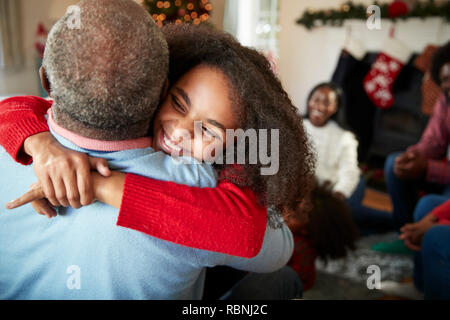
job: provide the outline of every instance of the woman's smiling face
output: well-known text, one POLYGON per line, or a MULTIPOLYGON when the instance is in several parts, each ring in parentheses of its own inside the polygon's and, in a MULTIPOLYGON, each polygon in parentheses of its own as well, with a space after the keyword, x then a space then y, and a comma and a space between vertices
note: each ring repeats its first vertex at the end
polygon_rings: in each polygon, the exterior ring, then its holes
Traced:
POLYGON ((216 146, 225 147, 226 139, 226 129, 237 129, 237 123, 233 116, 230 91, 225 74, 219 70, 208 66, 199 65, 186 73, 172 86, 154 121, 153 142, 154 149, 173 155, 190 156, 200 161, 210 161, 213 159, 204 156, 204 149, 212 150, 216 146))
POLYGON ((331 89, 327 87, 322 87, 315 90, 310 99, 308 103, 309 121, 315 126, 320 127, 326 124, 329 118, 334 115, 337 111, 337 97, 336 92, 331 89))

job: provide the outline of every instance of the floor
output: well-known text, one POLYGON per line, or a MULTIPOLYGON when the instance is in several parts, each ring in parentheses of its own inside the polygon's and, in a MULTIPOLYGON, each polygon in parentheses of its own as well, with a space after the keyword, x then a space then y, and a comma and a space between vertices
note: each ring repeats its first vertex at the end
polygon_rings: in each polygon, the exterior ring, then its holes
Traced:
MULTIPOLYGON (((369 289, 367 283, 370 273, 368 267, 374 265, 380 268, 380 281, 410 282, 412 280, 413 264, 413 256, 402 254, 389 254, 377 252, 370 249, 373 244, 380 242, 387 242, 396 240, 398 236, 395 232, 370 236, 362 238, 358 241, 357 249, 353 252, 345 259, 336 260, 330 262, 326 265, 317 260, 316 267, 317 272, 315 284, 311 289, 304 293, 304 299, 323 300, 369 300, 402 299, 398 297, 387 296, 382 291, 375 289, 369 289)), ((392 212, 392 204, 387 194, 373 189, 368 188, 363 202, 365 205, 373 208, 392 212)))
POLYGON ((372 208, 385 211, 392 212, 392 204, 388 194, 375 190, 376 189, 367 188, 363 202, 364 205, 372 208))

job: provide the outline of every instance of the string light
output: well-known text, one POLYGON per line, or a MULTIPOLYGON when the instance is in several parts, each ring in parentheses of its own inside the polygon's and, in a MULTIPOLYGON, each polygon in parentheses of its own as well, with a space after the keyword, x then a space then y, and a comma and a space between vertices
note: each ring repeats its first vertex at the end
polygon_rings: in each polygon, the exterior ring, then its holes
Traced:
POLYGON ((184 22, 188 23, 192 23, 197 25, 209 20, 213 7, 209 0, 134 0, 140 3, 150 12, 154 21, 159 25, 163 25, 169 22, 179 24, 184 22))

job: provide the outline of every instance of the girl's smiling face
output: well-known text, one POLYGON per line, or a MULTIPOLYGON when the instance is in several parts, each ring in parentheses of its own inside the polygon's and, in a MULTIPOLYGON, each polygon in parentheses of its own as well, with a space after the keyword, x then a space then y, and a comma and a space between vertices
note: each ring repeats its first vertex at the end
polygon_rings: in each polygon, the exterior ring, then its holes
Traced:
POLYGON ((230 91, 225 74, 219 70, 205 65, 199 65, 187 72, 172 86, 158 112, 154 121, 153 138, 153 146, 155 150, 178 156, 190 156, 200 161, 211 161, 212 159, 205 159, 204 149, 212 150, 216 146, 225 147, 226 139, 226 129, 237 129, 237 123, 233 116, 230 91), (193 126, 196 121, 197 125, 193 126))
POLYGON ((330 117, 334 115, 337 111, 337 97, 336 92, 331 89, 327 87, 323 87, 316 89, 308 102, 308 107, 309 119, 311 123, 315 126, 319 127, 325 125, 330 117))

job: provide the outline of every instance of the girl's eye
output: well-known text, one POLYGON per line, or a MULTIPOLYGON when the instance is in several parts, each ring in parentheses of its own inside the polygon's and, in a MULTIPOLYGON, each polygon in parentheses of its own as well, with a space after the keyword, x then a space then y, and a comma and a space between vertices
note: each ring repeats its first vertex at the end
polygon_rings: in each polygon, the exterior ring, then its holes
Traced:
POLYGON ((215 138, 213 139, 217 138, 217 135, 211 131, 207 128, 206 127, 202 127, 203 133, 209 137, 211 138, 215 138))
POLYGON ((185 112, 184 108, 182 106, 179 102, 177 98, 172 94, 171 97, 173 104, 174 108, 183 113, 185 112))
POLYGON ((204 134, 208 135, 209 136, 214 136, 212 132, 208 129, 206 127, 202 127, 204 134))

